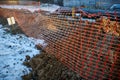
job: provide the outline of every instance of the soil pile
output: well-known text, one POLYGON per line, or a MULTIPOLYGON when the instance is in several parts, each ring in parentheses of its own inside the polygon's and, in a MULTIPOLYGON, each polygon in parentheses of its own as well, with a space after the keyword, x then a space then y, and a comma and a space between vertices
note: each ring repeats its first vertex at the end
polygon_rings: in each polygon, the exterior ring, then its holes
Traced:
POLYGON ((0 8, 0 13, 1 11, 0 16, 1 17, 2 17, 6 20, 4 20, 7 24, 7 18, 12 17, 14 17, 16 22, 20 28, 26 35, 31 37, 38 38, 40 39, 41 37, 40 33, 41 35, 41 33, 48 34, 49 34, 49 30, 50 32, 53 31, 51 32, 56 32, 57 29, 56 28, 49 19, 48 17, 44 16, 39 13, 33 13, 27 10, 21 9, 22 10, 10 9, 6 9, 0 8))
POLYGON ((27 66, 32 68, 32 72, 29 74, 22 77, 23 79, 24 80, 32 80, 30 79, 37 80, 83 80, 80 76, 71 70, 69 69, 56 59, 55 56, 54 56, 50 54, 48 54, 44 52, 40 53, 42 54, 37 55, 33 58, 30 60, 25 59, 28 61, 24 62, 25 66, 26 64, 27 66))

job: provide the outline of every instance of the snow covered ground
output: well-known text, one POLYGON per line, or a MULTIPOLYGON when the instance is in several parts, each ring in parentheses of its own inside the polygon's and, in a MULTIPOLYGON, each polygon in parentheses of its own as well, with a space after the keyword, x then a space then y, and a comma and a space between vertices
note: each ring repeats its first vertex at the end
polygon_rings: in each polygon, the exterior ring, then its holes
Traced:
POLYGON ((31 38, 29 38, 22 34, 12 35, 8 33, 3 29, 5 29, 1 24, 0 27, 0 80, 22 80, 21 77, 22 75, 27 74, 29 73, 31 69, 29 68, 28 68, 22 64, 26 57, 26 55, 30 55, 28 56, 32 57, 37 54, 39 54, 39 49, 38 51, 35 47, 35 44, 39 44, 38 43, 43 45, 47 45, 44 42, 44 40, 39 40, 31 38))
POLYGON ((0 7, 4 8, 13 9, 26 9, 32 12, 39 10, 43 10, 51 12, 51 13, 58 9, 60 7, 58 5, 48 4, 42 4, 39 6, 32 6, 28 5, 30 6, 26 5, 28 6, 24 5, 0 5, 0 7))
POLYGON ((42 4, 41 6, 40 4, 40 9, 43 10, 48 11, 52 13, 53 12, 59 8, 60 8, 60 6, 51 4, 42 4))

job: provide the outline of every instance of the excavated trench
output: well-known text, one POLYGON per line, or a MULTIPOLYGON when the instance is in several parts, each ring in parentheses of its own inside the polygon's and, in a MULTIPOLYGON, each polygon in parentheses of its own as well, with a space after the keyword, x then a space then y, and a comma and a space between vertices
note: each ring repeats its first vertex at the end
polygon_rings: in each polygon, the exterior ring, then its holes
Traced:
MULTIPOLYGON (((26 58, 27 61, 22 64, 26 65, 27 67, 31 67, 32 69, 31 73, 27 74, 29 75, 22 76, 23 80, 31 80, 29 79, 38 80, 83 80, 83 78, 82 78, 77 74, 71 70, 69 69, 58 60, 55 56, 48 53, 47 54, 44 50, 38 55, 37 55, 31 59, 29 61, 29 56, 27 57, 26 58)), ((39 39, 45 39, 50 37, 50 33, 48 32, 56 33, 57 29, 51 22, 48 18, 44 16, 39 13, 31 13, 30 11, 26 10, 7 9, 0 8, 0 18, 2 18, 2 20, 1 20, 3 24, 3 25, 7 23, 6 18, 10 17, 14 17, 16 21, 16 23, 19 27, 17 32, 22 30, 23 33, 30 37, 33 37, 39 39), (45 34, 46 35, 41 35, 41 34, 45 34)), ((42 48, 43 50, 43 46, 39 45, 36 45, 37 48, 41 50, 42 48)), ((59 35, 58 37, 60 37, 59 35)), ((49 43, 48 41, 47 43, 49 43)))

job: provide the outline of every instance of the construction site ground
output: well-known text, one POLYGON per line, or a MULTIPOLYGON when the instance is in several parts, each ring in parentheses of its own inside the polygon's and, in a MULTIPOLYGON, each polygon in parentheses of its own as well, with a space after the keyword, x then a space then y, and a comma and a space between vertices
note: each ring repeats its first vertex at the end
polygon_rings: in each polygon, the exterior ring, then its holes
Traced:
MULTIPOLYGON (((44 51, 42 51, 42 52, 31 59, 32 58, 26 57, 27 62, 26 60, 23 64, 27 66, 27 67, 31 67, 32 69, 32 70, 29 74, 22 76, 23 80, 32 80, 30 79, 35 80, 82 80, 84 79, 80 77, 79 74, 77 74, 71 70, 69 69, 62 63, 53 55, 49 54, 44 51)), ((14 17, 16 21, 17 26, 19 26, 19 30, 17 30, 17 32, 22 30, 22 32, 26 35, 30 37, 33 37, 39 39, 44 39, 48 37, 50 37, 50 35, 49 31, 55 33, 56 33, 56 29, 57 30, 55 26, 50 22, 48 18, 44 16, 39 13, 31 13, 30 11, 26 10, 7 9, 0 8, 0 17, 2 18, 1 23, 4 25, 8 24, 7 23, 6 18, 13 16, 14 16, 14 17), (45 34, 46 35, 41 35, 41 34, 45 34)), ((41 49, 45 47, 44 46, 40 47, 42 45, 37 45, 37 48, 41 50, 43 50, 41 49)))
POLYGON ((37 55, 34 57, 29 61, 24 62, 24 66, 25 65, 32 68, 32 72, 30 74, 23 76, 22 75, 23 80, 32 80, 30 79, 37 80, 84 80, 83 78, 78 75, 80 74, 77 74, 71 70, 69 69, 65 66, 59 61, 55 58, 55 56, 48 54, 44 52, 41 52, 41 53, 37 55))
POLYGON ((100 20, 96 21, 91 19, 89 20, 82 20, 82 18, 78 19, 63 15, 53 15, 49 14, 44 11, 40 11, 30 12, 29 10, 23 9, 20 10, 16 9, 6 9, 0 8, 0 16, 3 20, 2 19, 2 24, 5 25, 7 24, 7 20, 5 20, 9 17, 14 17, 17 25, 19 28, 26 36, 31 37, 38 39, 42 39, 45 40, 45 44, 41 45, 42 44, 37 44, 36 47, 37 49, 42 50, 39 54, 32 58, 28 56, 26 56, 26 60, 23 65, 25 65, 32 68, 32 71, 28 75, 22 76, 24 80, 31 80, 29 79, 38 80, 79 80, 83 79, 80 77, 83 77, 88 80, 90 79, 93 80, 99 80, 97 79, 104 80, 109 79, 118 80, 120 79, 119 74, 120 73, 119 68, 120 57, 119 53, 120 45, 119 46, 120 40, 120 36, 119 38, 120 32, 120 23, 116 21, 111 21, 107 19, 101 18, 100 20))

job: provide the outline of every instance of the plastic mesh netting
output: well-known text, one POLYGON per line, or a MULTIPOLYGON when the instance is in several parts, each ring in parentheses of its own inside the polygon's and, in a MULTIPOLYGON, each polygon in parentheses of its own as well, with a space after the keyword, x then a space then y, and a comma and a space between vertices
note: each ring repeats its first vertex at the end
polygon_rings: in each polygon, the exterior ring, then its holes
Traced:
POLYGON ((80 74, 80 76, 88 80, 102 80, 106 79, 113 80, 119 80, 120 78, 120 40, 119 33, 120 23, 116 21, 111 21, 109 20, 105 22, 104 18, 100 18, 102 19, 100 21, 96 21, 92 19, 86 20, 81 19, 83 18, 73 18, 69 16, 63 15, 54 15, 56 14, 48 16, 49 20, 48 21, 55 25, 54 26, 50 26, 46 31, 46 33, 40 35, 43 36, 48 44, 47 48, 45 48, 45 51, 49 53, 54 54, 61 62, 74 71, 80 74))

